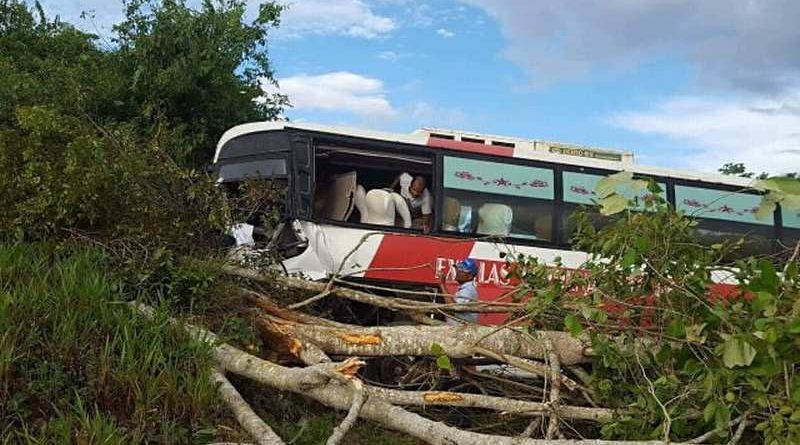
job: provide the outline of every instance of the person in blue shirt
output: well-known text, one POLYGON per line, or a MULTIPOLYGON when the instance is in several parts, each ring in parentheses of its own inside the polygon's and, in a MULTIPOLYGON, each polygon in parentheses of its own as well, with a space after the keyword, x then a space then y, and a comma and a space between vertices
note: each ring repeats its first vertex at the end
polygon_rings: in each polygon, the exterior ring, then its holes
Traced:
MULTIPOLYGON (((447 273, 442 274, 440 288, 443 294, 444 301, 449 304, 456 303, 464 303, 477 302, 479 298, 477 287, 477 283, 475 279, 478 273, 478 264, 474 259, 466 258, 455 264, 456 274, 455 280, 458 282, 459 286, 454 295, 449 294, 445 287, 447 273)), ((478 313, 463 312, 456 316, 465 321, 473 323, 477 323, 478 319, 478 313)))

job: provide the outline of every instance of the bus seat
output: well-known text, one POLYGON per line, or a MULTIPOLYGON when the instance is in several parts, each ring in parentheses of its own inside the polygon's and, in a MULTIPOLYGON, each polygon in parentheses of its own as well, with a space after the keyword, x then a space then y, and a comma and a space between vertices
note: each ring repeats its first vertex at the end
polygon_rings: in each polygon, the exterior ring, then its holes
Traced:
POLYGON ((358 185, 356 189, 355 198, 355 204, 359 211, 360 215, 360 219, 361 223, 389 226, 395 225, 395 216, 399 214, 404 228, 411 228, 411 214, 405 201, 399 194, 383 189, 375 189, 365 192, 364 186, 358 185))
POLYGON ((478 217, 479 221, 478 225, 477 232, 481 234, 496 235, 509 235, 513 218, 513 210, 508 205, 497 203, 485 203, 478 209, 478 217))
POLYGON ((449 197, 445 197, 444 202, 444 206, 442 218, 442 226, 443 230, 453 231, 457 231, 461 210, 461 206, 459 200, 449 197))
POLYGON ((319 218, 340 221, 346 221, 352 212, 354 204, 354 195, 357 185, 357 175, 355 171, 345 173, 336 175, 329 181, 322 184, 318 184, 315 200, 315 210, 319 218))

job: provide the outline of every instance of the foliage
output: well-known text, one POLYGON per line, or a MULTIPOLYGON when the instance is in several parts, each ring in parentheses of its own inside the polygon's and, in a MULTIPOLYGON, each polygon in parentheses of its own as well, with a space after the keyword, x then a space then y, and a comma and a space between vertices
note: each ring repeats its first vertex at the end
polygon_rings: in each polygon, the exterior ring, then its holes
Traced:
MULTIPOLYGON (((742 163, 726 163, 717 170, 722 174, 725 175, 737 176, 747 178, 754 178, 761 180, 769 178, 770 176, 767 172, 763 172, 756 176, 754 172, 748 170, 746 166, 742 163)), ((782 177, 794 178, 798 178, 798 172, 790 172, 782 177)))
MULTIPOLYGON (((163 142, 163 149, 182 166, 201 166, 210 160, 217 140, 226 129, 244 121, 274 119, 286 103, 285 96, 264 94, 261 86, 275 82, 266 51, 268 29, 277 25, 281 7, 271 2, 261 4, 257 18, 248 24, 244 19, 245 2, 238 0, 205 1, 198 11, 190 8, 181 0, 152 1, 132 0, 126 4, 126 18, 115 27, 113 43, 102 47, 98 37, 82 32, 64 22, 48 20, 41 6, 34 13, 20 0, 0 0, 0 130, 19 130, 18 117, 20 108, 41 106, 51 109, 59 116, 84 119, 106 127, 124 123, 130 127, 134 142, 158 139, 163 142)), ((68 120, 52 122, 61 126, 71 125, 68 120)))
POLYGON ((602 428, 605 437, 619 439, 668 439, 679 442, 719 428, 716 439, 725 442, 734 428, 729 423, 743 416, 750 425, 744 443, 789 444, 800 442, 800 314, 800 269, 796 252, 780 270, 767 258, 746 258, 731 266, 724 259, 739 246, 735 241, 711 246, 699 245, 694 230, 696 223, 671 209, 658 194, 657 185, 648 184, 654 198, 645 202, 645 211, 624 210, 600 230, 591 225, 589 213, 578 214, 577 247, 592 254, 579 272, 548 267, 530 258, 523 258, 517 270, 529 288, 538 289, 528 305, 541 327, 566 330, 590 338, 595 355, 591 385, 601 404, 618 408, 618 416, 602 428), (740 284, 722 287, 716 283, 727 276, 740 284))
POLYGON ((246 2, 239 0, 203 1, 197 11, 189 8, 184 0, 127 0, 126 4, 126 19, 115 27, 117 48, 114 54, 129 84, 124 102, 133 108, 130 115, 142 119, 148 135, 160 129, 152 122, 167 122, 172 131, 170 145, 177 150, 172 153, 179 160, 189 160, 193 166, 210 162, 212 149, 223 132, 233 125, 247 121, 276 119, 286 102, 285 96, 265 94, 263 87, 275 83, 272 67, 266 52, 268 29, 278 25, 282 7, 273 2, 260 3, 256 18, 250 23, 245 22, 246 2))
POLYGON ((772 215, 778 203, 784 211, 796 211, 800 210, 800 179, 796 179, 791 177, 776 177, 757 181, 754 188, 766 193, 760 206, 757 215, 761 218, 765 218, 772 215))
POLYGON ((149 321, 135 314, 120 298, 120 283, 107 278, 107 257, 99 250, 72 246, 55 247, 49 244, 1 245, 0 248, 0 334, 0 442, 61 443, 197 443, 213 438, 218 415, 215 408, 215 387, 206 378, 212 359, 208 346, 188 339, 183 331, 162 321, 149 321))

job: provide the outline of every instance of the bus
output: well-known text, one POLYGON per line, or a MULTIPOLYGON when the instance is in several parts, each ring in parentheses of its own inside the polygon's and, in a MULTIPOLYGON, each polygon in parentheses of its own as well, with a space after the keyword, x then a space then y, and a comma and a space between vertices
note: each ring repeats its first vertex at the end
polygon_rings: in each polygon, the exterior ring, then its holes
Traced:
MULTIPOLYGON (((219 140, 212 166, 221 184, 232 189, 248 178, 265 178, 282 183, 286 192, 280 230, 272 238, 286 272, 317 280, 335 275, 352 279, 412 287, 439 285, 441 274, 446 274, 449 291, 455 288, 453 263, 463 258, 473 258, 480 264, 477 279, 480 300, 491 301, 508 292, 511 286, 506 273, 507 258, 520 254, 534 257, 547 264, 554 264, 559 257, 562 267, 577 269, 589 258, 586 253, 571 248, 570 240, 574 227, 569 216, 579 207, 592 204, 595 187, 603 177, 623 170, 657 181, 664 197, 673 207, 696 218, 699 241, 710 244, 732 237, 746 237, 742 255, 769 254, 800 240, 800 213, 776 210, 772 218, 760 219, 754 215, 762 197, 752 189, 752 179, 637 165, 631 153, 576 145, 438 129, 420 129, 409 135, 281 121, 246 123, 229 129, 219 140), (408 221, 410 212, 386 190, 403 173, 424 179, 433 203, 429 230, 408 221), (364 210, 365 198, 372 196, 379 211, 364 210), (378 213, 379 218, 365 218, 365 213, 378 213)), ((503 314, 480 314, 480 324, 494 324, 502 320, 503 314)), ((717 277, 718 283, 732 283, 732 277, 717 277)))

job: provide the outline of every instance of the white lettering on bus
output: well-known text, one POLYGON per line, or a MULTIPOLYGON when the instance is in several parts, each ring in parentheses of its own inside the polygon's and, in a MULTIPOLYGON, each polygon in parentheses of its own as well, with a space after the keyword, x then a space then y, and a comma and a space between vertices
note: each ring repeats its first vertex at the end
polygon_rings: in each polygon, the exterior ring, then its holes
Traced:
MULTIPOLYGON (((507 276, 506 264, 501 262, 476 260, 478 263, 479 269, 477 277, 478 284, 486 284, 508 286, 510 283, 507 276)), ((438 279, 443 273, 447 274, 447 281, 454 281, 456 273, 455 269, 456 259, 437 257, 435 264, 435 274, 438 279)))

